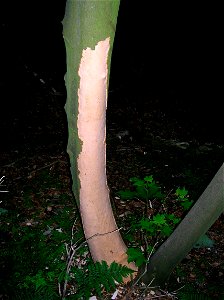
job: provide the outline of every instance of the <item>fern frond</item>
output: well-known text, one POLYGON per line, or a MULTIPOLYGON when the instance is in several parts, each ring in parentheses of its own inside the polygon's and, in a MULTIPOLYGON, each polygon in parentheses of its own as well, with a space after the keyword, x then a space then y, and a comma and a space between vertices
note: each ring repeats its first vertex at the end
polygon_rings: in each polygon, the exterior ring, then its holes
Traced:
POLYGON ((130 269, 126 266, 120 265, 115 262, 113 262, 109 267, 105 261, 101 261, 103 262, 90 263, 81 269, 77 268, 72 268, 72 272, 74 279, 74 285, 76 289, 76 294, 74 299, 81 299, 81 297, 85 297, 87 300, 92 294, 97 295, 101 298, 103 290, 104 289, 108 292, 116 288, 116 282, 121 283, 123 282, 123 278, 126 277, 135 271, 130 269))

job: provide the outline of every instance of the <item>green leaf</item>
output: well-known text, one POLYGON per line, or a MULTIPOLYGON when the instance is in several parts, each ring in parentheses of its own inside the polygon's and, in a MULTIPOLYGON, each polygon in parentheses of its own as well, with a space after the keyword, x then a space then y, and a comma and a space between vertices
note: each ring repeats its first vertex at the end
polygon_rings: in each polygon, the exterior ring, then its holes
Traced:
POLYGON ((167 225, 163 227, 161 231, 161 234, 168 237, 169 235, 170 237, 170 233, 171 234, 173 230, 171 226, 167 225))
POLYGON ((193 202, 194 201, 190 201, 189 200, 182 202, 181 205, 184 209, 185 210, 187 210, 192 206, 193 202))
POLYGON ((161 193, 160 189, 161 189, 157 184, 153 183, 152 183, 147 187, 148 189, 148 194, 149 198, 155 198, 160 199, 164 197, 165 196, 161 193))
POLYGON ((146 230, 149 235, 150 233, 150 236, 154 236, 156 232, 158 229, 157 227, 152 220, 146 219, 141 219, 141 221, 139 223, 140 227, 142 230, 146 230))
POLYGON ((177 188, 176 193, 175 192, 176 196, 177 196, 181 199, 185 198, 188 194, 188 191, 184 188, 186 187, 182 188, 177 188))
POLYGON ((55 272, 51 271, 49 272, 47 272, 47 277, 50 281, 54 281, 55 277, 56 279, 55 272))
POLYGON ((142 264, 147 262, 147 261, 143 254, 141 250, 137 248, 128 248, 127 252, 128 258, 128 262, 130 262, 134 261, 137 267, 140 267, 142 264))
POLYGON ((139 179, 137 180, 131 181, 133 182, 133 186, 135 186, 144 187, 145 185, 145 184, 144 180, 139 179))
POLYGON ((166 224, 165 215, 163 214, 158 214, 154 216, 153 219, 153 223, 160 226, 164 224, 166 224))
POLYGON ((144 230, 149 230, 150 228, 153 224, 151 220, 147 219, 142 219, 140 222, 140 227, 144 230))
POLYGON ((153 176, 151 175, 149 176, 144 177, 144 180, 148 183, 152 183, 153 181, 153 176))
POLYGON ((117 194, 122 198, 120 199, 124 199, 126 200, 135 198, 136 194, 137 193, 129 190, 121 190, 123 191, 119 191, 117 194))
POLYGON ((136 177, 132 177, 128 180, 133 183, 140 181, 140 179, 136 177))
POLYGON ((105 261, 99 262, 91 262, 80 269, 75 267, 72 268, 72 272, 73 276, 72 276, 75 280, 75 284, 77 288, 76 295, 75 299, 89 299, 91 294, 95 294, 101 297, 103 289, 104 289, 108 292, 115 289, 116 285, 115 281, 119 282, 119 283, 123 282, 123 278, 131 274, 135 271, 127 267, 116 263, 117 262, 112 262, 109 267, 105 261), (82 297, 85 295, 85 298, 82 297))
POLYGON ((136 189, 136 197, 140 198, 141 199, 147 200, 148 198, 148 194, 146 188, 143 186, 137 186, 136 189))
POLYGON ((182 219, 177 217, 173 214, 167 214, 167 216, 166 216, 168 220, 172 222, 174 224, 178 224, 180 221, 182 219))
POLYGON ((36 281, 34 281, 36 290, 37 290, 42 287, 47 286, 47 283, 44 277, 37 277, 36 281))

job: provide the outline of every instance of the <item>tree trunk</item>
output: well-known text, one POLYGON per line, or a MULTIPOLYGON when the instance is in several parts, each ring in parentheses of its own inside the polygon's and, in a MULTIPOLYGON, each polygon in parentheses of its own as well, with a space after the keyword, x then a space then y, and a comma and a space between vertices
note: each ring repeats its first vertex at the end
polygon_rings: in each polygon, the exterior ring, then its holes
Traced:
POLYGON ((143 281, 148 284, 153 280, 152 285, 160 285, 166 280, 174 268, 187 254, 193 247, 202 235, 206 233, 224 210, 224 163, 218 171, 208 186, 186 216, 181 222, 170 236, 160 247, 152 257, 149 262, 146 274, 142 278, 143 281))
POLYGON ((67 0, 66 9, 63 24, 63 32, 66 49, 67 71, 65 78, 67 94, 66 110, 69 134, 67 150, 70 158, 70 164, 73 183, 73 190, 81 215, 85 236, 88 241, 89 248, 92 256, 95 261, 100 261, 104 260, 109 264, 114 261, 127 265, 132 269, 136 269, 134 264, 127 264, 126 246, 123 241, 119 232, 114 218, 110 201, 106 175, 106 118, 107 96, 111 56, 119 7, 119 0, 107 1, 94 1, 84 0, 80 1, 72 0, 67 0))

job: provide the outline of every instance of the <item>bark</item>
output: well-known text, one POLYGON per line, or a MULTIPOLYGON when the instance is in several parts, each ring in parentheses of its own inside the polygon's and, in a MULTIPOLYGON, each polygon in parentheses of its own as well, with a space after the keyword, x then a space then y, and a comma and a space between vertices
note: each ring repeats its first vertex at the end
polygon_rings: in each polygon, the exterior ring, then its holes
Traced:
POLYGON ((224 163, 218 171, 210 183, 186 216, 177 227, 171 235, 160 247, 152 257, 149 262, 146 273, 142 278, 143 281, 148 284, 153 280, 152 285, 159 285, 164 283, 174 268, 187 254, 193 247, 202 235, 205 234, 218 218, 224 210, 224 163))
POLYGON ((85 236, 88 241, 89 248, 92 256, 95 261, 100 261, 104 260, 109 264, 114 261, 127 265, 135 270, 135 264, 127 264, 126 246, 123 241, 117 227, 112 210, 107 182, 106 169, 106 118, 107 96, 111 56, 116 26, 119 5, 119 1, 115 0, 111 1, 92 1, 84 0, 80 1, 68 0, 66 6, 65 16, 63 22, 63 32, 66 49, 67 67, 67 72, 65 78, 67 94, 66 109, 69 135, 67 151, 69 155, 70 160, 74 194, 79 208, 82 220, 85 236))

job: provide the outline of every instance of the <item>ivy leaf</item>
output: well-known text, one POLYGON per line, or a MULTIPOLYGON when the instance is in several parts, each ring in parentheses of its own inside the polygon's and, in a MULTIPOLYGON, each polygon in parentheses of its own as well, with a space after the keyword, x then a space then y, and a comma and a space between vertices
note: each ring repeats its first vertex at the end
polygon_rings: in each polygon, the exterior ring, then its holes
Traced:
POLYGON ((128 256, 128 262, 130 262, 134 261, 137 267, 140 267, 142 264, 147 262, 147 261, 143 254, 141 250, 137 248, 128 248, 127 252, 126 252, 128 256))

